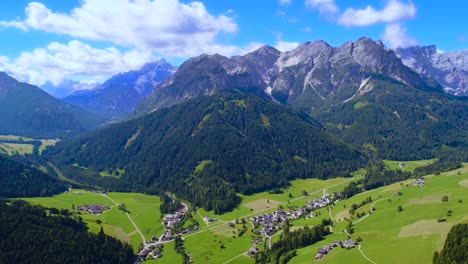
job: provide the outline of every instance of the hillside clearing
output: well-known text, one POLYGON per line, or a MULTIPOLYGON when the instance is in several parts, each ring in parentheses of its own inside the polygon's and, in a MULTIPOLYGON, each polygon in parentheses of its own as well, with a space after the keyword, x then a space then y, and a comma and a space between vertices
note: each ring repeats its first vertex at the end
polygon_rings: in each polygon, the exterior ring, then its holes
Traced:
POLYGON ((444 234, 448 233, 453 224, 454 223, 444 222, 439 223, 435 218, 430 220, 421 220, 409 225, 402 227, 398 236, 399 237, 423 236, 433 235, 440 234, 444 234))

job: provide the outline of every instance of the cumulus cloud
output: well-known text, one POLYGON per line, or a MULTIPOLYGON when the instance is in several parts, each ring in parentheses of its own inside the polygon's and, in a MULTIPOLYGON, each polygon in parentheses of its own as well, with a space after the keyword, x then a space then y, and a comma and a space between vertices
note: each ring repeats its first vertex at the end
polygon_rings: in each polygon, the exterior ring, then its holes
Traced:
POLYGON ((416 13, 416 8, 412 2, 407 3, 403 3, 397 0, 390 0, 382 10, 377 10, 369 5, 364 9, 358 9, 350 8, 345 11, 338 19, 338 23, 347 26, 367 26, 380 23, 394 23, 399 22, 403 20, 410 19, 414 18, 416 13))
POLYGON ((391 24, 387 25, 384 32, 381 37, 382 37, 383 41, 387 43, 390 47, 391 48, 403 48, 418 45, 418 42, 413 38, 406 35, 406 28, 402 28, 400 24, 396 23, 398 24, 391 24))
POLYGON ((0 68, 7 69, 16 79, 38 85, 50 80, 55 84, 59 83, 67 76, 73 75, 95 77, 112 75, 121 72, 139 68, 145 63, 155 59, 151 52, 145 52, 134 49, 126 52, 121 52, 114 47, 110 47, 105 49, 96 49, 80 41, 74 40, 67 44, 63 44, 55 42, 50 43, 46 48, 40 48, 36 49, 31 52, 22 52, 19 57, 12 61, 5 57, 0 62, 0 68))
POLYGON ((275 46, 276 49, 282 52, 289 51, 294 49, 300 45, 298 42, 289 42, 281 41, 281 40, 277 42, 275 46))
POLYGON ((220 33, 235 33, 238 29, 237 24, 229 17, 225 15, 214 16, 208 13, 203 3, 194 1, 187 4, 174 0, 83 0, 80 7, 74 9, 68 14, 54 12, 41 3, 35 2, 29 3, 26 8, 26 19, 22 21, 0 21, 0 25, 20 28, 24 30, 33 29, 72 36, 78 38, 111 42, 118 45, 133 46, 143 50, 151 50, 167 56, 194 56, 202 46, 208 52, 213 45, 218 45, 215 40, 220 33))
POLYGON ((318 9, 321 14, 329 15, 336 14, 339 10, 335 3, 334 4, 334 0, 306 0, 305 3, 305 5, 309 7, 314 9, 318 9))

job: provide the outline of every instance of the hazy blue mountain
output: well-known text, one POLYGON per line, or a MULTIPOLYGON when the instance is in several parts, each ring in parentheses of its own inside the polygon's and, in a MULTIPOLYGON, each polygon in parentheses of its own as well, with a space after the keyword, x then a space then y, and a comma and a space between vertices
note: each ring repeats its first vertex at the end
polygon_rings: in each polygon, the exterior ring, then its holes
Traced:
POLYGON ((146 64, 139 70, 131 71, 115 75, 105 82, 91 90, 85 90, 74 93, 64 98, 64 101, 81 107, 85 109, 106 117, 117 119, 123 118, 134 111, 136 106, 154 90, 163 81, 173 74, 177 69, 162 59, 154 62, 146 64))
POLYGON ((0 72, 0 134, 11 134, 36 137, 67 137, 79 134, 98 126, 105 121, 105 119, 75 106, 63 102, 57 99, 35 86, 26 83, 22 83, 9 76, 5 72, 0 72))

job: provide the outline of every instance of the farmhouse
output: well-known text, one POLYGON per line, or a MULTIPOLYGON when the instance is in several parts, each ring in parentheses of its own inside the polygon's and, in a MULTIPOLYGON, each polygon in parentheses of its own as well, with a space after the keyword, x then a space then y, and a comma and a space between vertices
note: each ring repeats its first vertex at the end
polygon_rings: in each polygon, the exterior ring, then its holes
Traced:
POLYGON ((353 248, 358 244, 350 238, 348 238, 342 243, 342 247, 344 248, 351 249, 349 248, 353 248))
POLYGON ((92 204, 90 205, 82 205, 77 207, 77 210, 80 211, 84 211, 90 214, 95 215, 99 215, 105 211, 106 210, 110 209, 110 207, 108 206, 96 204, 92 204))
POLYGON ((414 186, 423 187, 425 184, 425 179, 426 178, 422 177, 420 178, 419 178, 413 181, 412 185, 414 186))

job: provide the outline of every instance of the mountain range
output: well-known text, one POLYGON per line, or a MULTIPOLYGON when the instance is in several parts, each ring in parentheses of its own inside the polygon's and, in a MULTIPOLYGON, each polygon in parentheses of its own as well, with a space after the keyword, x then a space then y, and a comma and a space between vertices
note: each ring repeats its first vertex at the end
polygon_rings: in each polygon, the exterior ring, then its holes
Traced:
POLYGON ((62 138, 76 135, 97 127, 105 121, 105 119, 75 106, 66 103, 53 97, 37 87, 26 83, 22 83, 9 76, 5 72, 0 72, 0 134, 11 134, 24 136, 53 138, 58 137, 62 138))
POLYGON ((468 50, 449 52, 439 52, 434 44, 430 46, 418 46, 406 48, 400 48, 395 50, 397 56, 401 59, 404 64, 419 73, 429 78, 433 78, 443 86, 446 92, 459 96, 468 96, 468 50))
POLYGON ((99 86, 101 84, 92 82, 90 83, 74 81, 69 79, 65 79, 55 86, 50 80, 39 86, 39 87, 46 92, 51 95, 59 99, 62 99, 77 92, 85 90, 91 90, 99 86))
POLYGON ((361 38, 354 42, 348 42, 339 47, 333 47, 323 41, 307 42, 293 50, 283 53, 267 45, 247 55, 229 58, 219 55, 203 55, 190 59, 180 66, 179 70, 155 90, 136 110, 141 115, 201 96, 211 95, 220 90, 235 90, 269 99, 310 114, 324 124, 331 132, 362 150, 378 152, 381 157, 397 159, 412 159, 433 157, 436 150, 444 146, 457 147, 468 147, 467 134, 468 125, 466 118, 459 118, 468 115, 467 101, 462 98, 455 98, 443 92, 443 87, 434 80, 419 74, 403 64, 394 51, 385 47, 381 42, 366 38, 361 38))
POLYGON ((137 105, 160 83, 173 74, 178 69, 163 60, 159 60, 154 62, 145 64, 141 69, 118 74, 113 76, 108 80, 102 84, 97 86, 90 90, 84 90, 75 92, 62 99, 66 102, 75 105, 87 110, 108 118, 117 119, 125 117, 134 111, 137 105))

